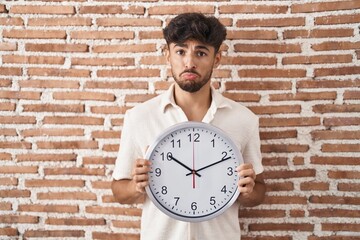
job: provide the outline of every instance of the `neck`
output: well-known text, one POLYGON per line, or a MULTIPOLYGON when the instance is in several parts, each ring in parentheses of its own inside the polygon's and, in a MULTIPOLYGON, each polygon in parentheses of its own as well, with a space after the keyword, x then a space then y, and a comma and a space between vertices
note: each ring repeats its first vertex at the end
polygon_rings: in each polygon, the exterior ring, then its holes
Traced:
POLYGON ((183 90, 175 83, 174 97, 176 104, 181 107, 183 111, 187 117, 189 121, 201 121, 207 112, 211 104, 211 94, 210 81, 205 85, 198 91, 194 93, 190 93, 183 90))

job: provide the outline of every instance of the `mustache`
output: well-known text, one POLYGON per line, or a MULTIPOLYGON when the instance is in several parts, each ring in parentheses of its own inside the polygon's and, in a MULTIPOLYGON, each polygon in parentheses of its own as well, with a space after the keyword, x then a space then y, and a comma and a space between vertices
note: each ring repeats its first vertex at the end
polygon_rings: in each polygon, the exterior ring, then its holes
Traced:
POLYGON ((189 69, 184 71, 179 75, 181 75, 185 73, 190 73, 195 74, 199 76, 200 76, 200 74, 194 70, 193 69, 189 69))

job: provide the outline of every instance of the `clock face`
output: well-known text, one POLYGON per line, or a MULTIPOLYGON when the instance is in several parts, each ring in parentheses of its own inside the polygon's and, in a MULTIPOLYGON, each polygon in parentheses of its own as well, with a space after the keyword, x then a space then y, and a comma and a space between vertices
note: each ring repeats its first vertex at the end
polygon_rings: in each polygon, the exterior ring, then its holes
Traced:
POLYGON ((149 184, 146 188, 147 193, 150 198, 157 207, 166 214, 176 219, 184 221, 195 222, 208 220, 221 214, 234 203, 239 194, 237 184, 239 178, 235 168, 244 162, 240 153, 235 144, 226 135, 223 131, 209 124, 197 122, 185 122, 173 126, 166 130, 157 139, 153 145, 148 148, 146 159, 151 160, 151 169, 149 173, 149 184))

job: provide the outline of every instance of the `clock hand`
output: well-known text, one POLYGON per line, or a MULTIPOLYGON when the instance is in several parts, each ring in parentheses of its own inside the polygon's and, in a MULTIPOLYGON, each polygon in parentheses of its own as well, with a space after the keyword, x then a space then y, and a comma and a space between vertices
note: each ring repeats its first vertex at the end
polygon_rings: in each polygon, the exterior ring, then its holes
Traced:
POLYGON ((191 173, 186 176, 193 174, 198 175, 196 176, 201 177, 201 175, 196 172, 198 171, 193 170, 178 160, 171 155, 168 156, 168 157, 173 160, 177 163, 179 164, 191 172, 191 173))
MULTIPOLYGON (((223 159, 214 163, 208 165, 199 169, 193 171, 195 171, 195 174, 200 171, 215 165, 227 160, 231 158, 232 157, 226 157, 228 158, 223 158, 223 159)), ((191 175, 193 173, 189 173, 185 176, 191 175)))

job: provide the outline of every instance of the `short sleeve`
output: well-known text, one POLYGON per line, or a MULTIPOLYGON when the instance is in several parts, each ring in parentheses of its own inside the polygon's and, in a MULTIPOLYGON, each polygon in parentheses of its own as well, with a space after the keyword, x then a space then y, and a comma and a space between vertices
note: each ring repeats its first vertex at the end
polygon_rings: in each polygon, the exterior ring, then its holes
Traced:
POLYGON ((255 173, 258 174, 262 173, 264 170, 262 163, 261 148, 260 138, 259 131, 259 121, 257 117, 256 123, 253 127, 248 138, 248 140, 242 153, 243 154, 243 158, 245 163, 251 163, 253 166, 255 173))
POLYGON ((134 162, 136 159, 141 157, 142 152, 138 150, 141 149, 140 148, 134 138, 136 128, 132 125, 134 124, 131 119, 131 115, 128 110, 124 117, 124 121, 122 130, 121 134, 120 145, 119 151, 116 159, 115 166, 112 177, 116 180, 125 179, 131 179, 132 177, 131 175, 133 167, 134 162))

